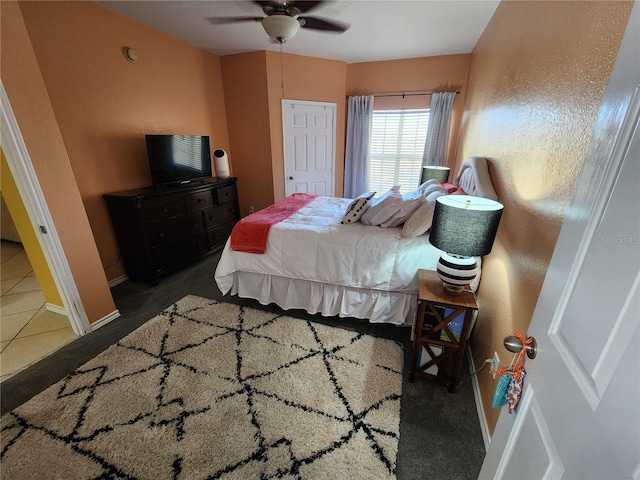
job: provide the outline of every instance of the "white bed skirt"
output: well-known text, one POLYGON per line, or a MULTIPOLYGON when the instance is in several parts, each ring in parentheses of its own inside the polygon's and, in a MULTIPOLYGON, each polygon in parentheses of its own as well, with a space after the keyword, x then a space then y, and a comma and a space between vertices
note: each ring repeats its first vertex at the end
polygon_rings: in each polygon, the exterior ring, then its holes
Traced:
POLYGON ((229 293, 240 297, 255 299, 264 305, 275 303, 283 309, 302 309, 312 314, 319 313, 325 316, 351 317, 368 320, 373 323, 389 323, 397 325, 412 325, 417 302, 417 294, 356 288, 311 281, 287 278, 257 273, 235 271, 233 275, 233 282, 229 293))

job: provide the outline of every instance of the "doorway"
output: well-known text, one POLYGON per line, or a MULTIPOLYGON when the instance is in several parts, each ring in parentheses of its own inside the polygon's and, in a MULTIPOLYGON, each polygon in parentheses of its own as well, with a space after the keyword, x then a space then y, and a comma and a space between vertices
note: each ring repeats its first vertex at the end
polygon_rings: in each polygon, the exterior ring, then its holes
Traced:
POLYGON ((84 335, 92 330, 78 290, 59 237, 29 156, 27 149, 4 86, 0 80, 0 103, 2 107, 0 111, 0 123, 2 143, 2 151, 6 160, 7 171, 15 183, 16 194, 21 200, 26 211, 25 216, 28 220, 29 231, 34 232, 36 240, 43 255, 67 314, 73 331, 77 335, 84 335))
MULTIPOLYGON (((68 316, 47 309, 46 300, 32 266, 21 242, 2 239, 0 244, 1 274, 0 322, 1 342, 0 365, 0 383, 37 361, 77 338, 71 326, 68 316)), ((3 224, 7 216, 3 215, 3 224)))

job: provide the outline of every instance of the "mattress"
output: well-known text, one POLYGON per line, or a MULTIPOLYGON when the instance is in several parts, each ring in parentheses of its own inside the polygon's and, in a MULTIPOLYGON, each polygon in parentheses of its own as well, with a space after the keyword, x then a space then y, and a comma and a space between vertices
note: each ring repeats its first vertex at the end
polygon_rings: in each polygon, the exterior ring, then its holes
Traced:
POLYGON ((417 300, 418 282, 418 269, 434 270, 442 252, 431 245, 427 235, 402 239, 399 228, 384 228, 357 223, 340 224, 351 199, 319 197, 289 217, 271 227, 265 254, 256 254, 233 251, 228 240, 215 273, 215 280, 223 295, 228 293, 256 299, 264 304, 275 303, 286 309, 301 308, 311 313, 320 313, 326 316, 365 318, 371 321, 410 325, 417 300))

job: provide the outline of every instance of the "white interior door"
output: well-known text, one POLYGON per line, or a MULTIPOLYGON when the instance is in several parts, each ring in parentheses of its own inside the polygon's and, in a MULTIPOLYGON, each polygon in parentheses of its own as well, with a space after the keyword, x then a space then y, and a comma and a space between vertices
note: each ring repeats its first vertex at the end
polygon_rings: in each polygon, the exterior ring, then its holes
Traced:
POLYGON ((538 356, 525 362, 526 375, 523 397, 512 416, 503 408, 479 478, 518 479, 607 479, 640 478, 640 276, 640 89, 639 38, 640 12, 636 4, 602 107, 573 201, 567 213, 528 333, 538 341, 538 356))
POLYGON ((336 103, 328 103, 290 100, 282 99, 282 105, 283 117, 285 192, 287 196, 293 193, 302 192, 326 196, 334 196, 335 130, 336 103))

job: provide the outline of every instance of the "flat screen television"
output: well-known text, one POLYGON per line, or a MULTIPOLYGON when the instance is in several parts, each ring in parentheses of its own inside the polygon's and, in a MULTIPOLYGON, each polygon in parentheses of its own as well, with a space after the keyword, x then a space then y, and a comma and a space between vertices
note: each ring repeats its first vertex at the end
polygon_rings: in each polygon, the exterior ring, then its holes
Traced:
POLYGON ((146 142, 153 186, 168 185, 182 185, 212 177, 212 173, 209 136, 175 135, 156 135, 146 134, 146 142))

